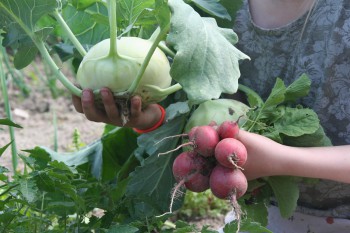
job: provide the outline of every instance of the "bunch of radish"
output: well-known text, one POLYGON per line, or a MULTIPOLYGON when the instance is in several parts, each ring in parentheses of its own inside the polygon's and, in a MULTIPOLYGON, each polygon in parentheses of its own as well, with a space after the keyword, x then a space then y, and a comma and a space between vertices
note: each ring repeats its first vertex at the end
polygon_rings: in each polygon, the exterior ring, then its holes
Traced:
POLYGON ((247 151, 245 147, 240 141, 236 139, 240 129, 237 121, 225 121, 217 126, 215 122, 202 126, 196 126, 191 129, 188 134, 180 135, 188 137, 189 142, 183 144, 179 147, 190 147, 190 149, 179 154, 174 161, 173 166, 173 174, 178 183, 173 192, 172 203, 176 193, 183 186, 187 189, 194 192, 201 192, 210 189, 217 198, 229 200, 236 214, 237 221, 240 220, 241 211, 237 199, 246 193, 248 185, 247 180, 242 171, 247 158, 247 151))

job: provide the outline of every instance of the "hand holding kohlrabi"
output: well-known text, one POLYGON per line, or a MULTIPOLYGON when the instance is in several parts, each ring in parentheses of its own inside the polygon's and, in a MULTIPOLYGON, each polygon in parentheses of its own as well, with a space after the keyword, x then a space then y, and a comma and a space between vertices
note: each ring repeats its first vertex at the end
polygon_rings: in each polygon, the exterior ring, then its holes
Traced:
POLYGON ((141 97, 143 107, 151 103, 156 103, 161 101, 168 95, 180 89, 182 87, 178 84, 171 87, 170 65, 166 56, 157 46, 167 30, 160 31, 156 31, 157 35, 148 40, 136 37, 125 37, 117 38, 116 19, 116 0, 111 0, 109 3, 109 13, 111 34, 109 39, 104 40, 92 47, 84 57, 79 67, 77 74, 77 80, 82 89, 92 89, 96 95, 100 89, 107 87, 112 91, 120 113, 123 120, 123 125, 127 123, 129 119, 130 111, 128 102, 131 97, 137 95, 141 97))

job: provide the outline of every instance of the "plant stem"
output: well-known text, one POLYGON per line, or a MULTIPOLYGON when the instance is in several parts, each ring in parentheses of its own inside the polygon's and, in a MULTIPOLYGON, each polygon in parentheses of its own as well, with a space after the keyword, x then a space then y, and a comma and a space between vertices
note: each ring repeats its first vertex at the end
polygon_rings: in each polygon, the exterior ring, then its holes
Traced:
POLYGON ((68 37, 73 44, 81 55, 83 57, 85 56, 87 52, 86 51, 82 45, 71 30, 61 15, 58 11, 57 9, 56 9, 53 14, 53 15, 62 28, 66 33, 68 37))
POLYGON ((42 56, 45 61, 46 61, 53 72, 64 86, 73 94, 80 97, 82 92, 82 90, 72 84, 67 78, 61 71, 59 67, 56 64, 53 59, 48 52, 43 42, 38 40, 35 40, 35 37, 34 40, 34 41, 42 56))
POLYGON ((127 91, 128 94, 134 93, 137 88, 150 61, 152 57, 160 42, 164 37, 167 33, 170 27, 170 24, 169 24, 164 28, 163 28, 155 39, 143 62, 137 75, 137 76, 127 91))
POLYGON ((109 0, 108 14, 109 14, 110 33, 110 47, 109 56, 114 57, 118 57, 117 46, 117 17, 116 13, 117 9, 117 5, 116 0, 109 0))
POLYGON ((54 134, 54 151, 57 152, 58 150, 58 135, 57 120, 57 116, 55 108, 53 111, 53 118, 54 134))
POLYGON ((161 41, 158 46, 161 50, 172 58, 174 58, 176 54, 171 49, 167 47, 163 41, 161 41))
MULTIPOLYGON (((6 52, 4 48, 0 45, 1 49, 0 54, 0 74, 1 84, 4 101, 6 114, 9 120, 13 121, 12 116, 7 89, 4 70, 3 71, 2 60, 3 54, 6 52)), ((16 143, 14 129, 12 126, 9 126, 10 138, 12 142, 11 144, 12 160, 13 171, 16 175, 17 172, 16 170, 18 165, 17 152, 16 143)))

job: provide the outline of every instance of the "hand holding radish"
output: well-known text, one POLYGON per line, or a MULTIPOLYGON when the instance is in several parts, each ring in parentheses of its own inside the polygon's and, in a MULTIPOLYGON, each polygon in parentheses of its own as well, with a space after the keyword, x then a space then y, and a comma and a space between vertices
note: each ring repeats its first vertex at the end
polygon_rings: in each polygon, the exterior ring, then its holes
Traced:
MULTIPOLYGON (((73 104, 76 110, 77 111, 84 114, 90 120, 96 122, 101 122, 113 125, 119 126, 123 126, 121 116, 118 109, 116 105, 111 91, 107 88, 102 88, 100 92, 104 109, 99 109, 94 99, 93 92, 89 89, 84 90, 81 98, 74 95, 72 96, 73 104)), ((157 122, 158 122, 161 116, 161 112, 157 104, 150 104, 145 108, 141 109, 142 103, 140 96, 135 96, 130 99, 130 115, 129 120, 125 126, 130 127, 141 129, 147 129, 153 126, 157 122)))

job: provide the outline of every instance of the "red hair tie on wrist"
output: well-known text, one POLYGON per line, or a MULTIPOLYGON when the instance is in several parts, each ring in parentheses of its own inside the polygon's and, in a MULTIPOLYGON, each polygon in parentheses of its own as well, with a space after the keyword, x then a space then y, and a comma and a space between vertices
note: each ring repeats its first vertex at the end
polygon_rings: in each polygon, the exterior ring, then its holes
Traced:
POLYGON ((161 111, 161 116, 158 122, 150 128, 146 129, 141 129, 133 128, 134 131, 141 134, 143 133, 147 133, 152 131, 156 129, 162 125, 166 115, 166 111, 165 110, 162 106, 158 104, 158 106, 161 111))

